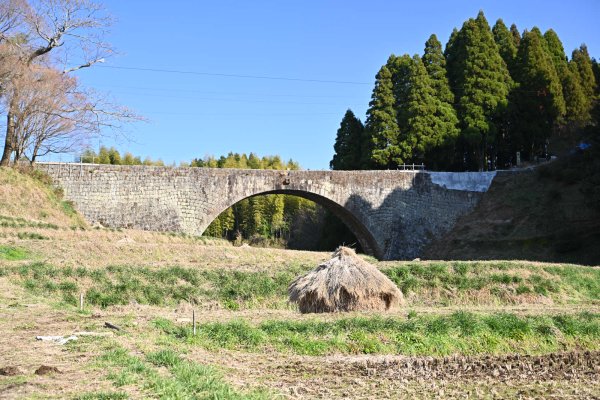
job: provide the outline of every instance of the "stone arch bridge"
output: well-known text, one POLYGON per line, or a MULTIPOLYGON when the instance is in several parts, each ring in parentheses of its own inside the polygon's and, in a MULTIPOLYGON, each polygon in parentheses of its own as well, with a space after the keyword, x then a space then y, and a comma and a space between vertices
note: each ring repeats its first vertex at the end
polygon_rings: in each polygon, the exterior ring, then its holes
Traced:
POLYGON ((181 232, 200 235, 219 214, 242 199, 263 194, 289 194, 307 198, 329 209, 343 221, 355 235, 366 252, 380 259, 411 259, 420 256, 422 250, 430 241, 451 229, 458 217, 467 213, 476 205, 493 180, 494 173, 464 173, 397 171, 291 171, 121 166, 86 164, 38 163, 37 168, 46 172, 90 223, 99 223, 108 227, 181 232))

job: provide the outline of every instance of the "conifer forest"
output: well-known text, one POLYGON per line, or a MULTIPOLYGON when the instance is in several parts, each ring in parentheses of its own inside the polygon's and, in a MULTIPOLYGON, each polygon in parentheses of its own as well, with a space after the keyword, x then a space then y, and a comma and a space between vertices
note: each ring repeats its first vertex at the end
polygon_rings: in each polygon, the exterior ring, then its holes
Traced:
POLYGON ((434 33, 426 40, 423 55, 391 55, 377 73, 364 125, 350 109, 344 114, 335 143, 335 153, 330 163, 332 169, 346 170, 361 169, 394 169, 403 164, 424 164, 428 170, 471 171, 506 169, 516 165, 520 161, 534 161, 539 157, 548 157, 553 143, 598 140, 598 82, 600 72, 597 61, 591 58, 585 45, 575 48, 568 57, 557 33, 552 28, 544 32, 535 27, 521 31, 514 23, 509 27, 500 19, 491 27, 481 10, 477 17, 466 20, 460 29, 454 29, 444 48, 434 33))

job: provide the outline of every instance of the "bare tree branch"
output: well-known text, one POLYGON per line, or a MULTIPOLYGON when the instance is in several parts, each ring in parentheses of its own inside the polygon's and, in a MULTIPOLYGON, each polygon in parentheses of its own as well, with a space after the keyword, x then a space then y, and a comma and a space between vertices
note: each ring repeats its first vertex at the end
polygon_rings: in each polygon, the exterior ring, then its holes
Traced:
POLYGON ((71 73, 100 63, 114 53, 112 47, 102 39, 112 22, 101 5, 93 0, 28 0, 0 0, 0 99, 6 115, 5 145, 0 165, 7 165, 12 153, 17 158, 28 156, 31 161, 41 155, 71 150, 81 144, 107 131, 118 132, 126 122, 143 120, 128 109, 113 104, 93 91, 83 89, 71 73), (59 59, 64 68, 56 67, 59 59))
POLYGON ((100 59, 93 60, 81 65, 63 70, 63 73, 68 73, 76 71, 80 69, 87 68, 88 68, 97 63, 104 63, 106 59, 102 58, 98 58, 100 59))

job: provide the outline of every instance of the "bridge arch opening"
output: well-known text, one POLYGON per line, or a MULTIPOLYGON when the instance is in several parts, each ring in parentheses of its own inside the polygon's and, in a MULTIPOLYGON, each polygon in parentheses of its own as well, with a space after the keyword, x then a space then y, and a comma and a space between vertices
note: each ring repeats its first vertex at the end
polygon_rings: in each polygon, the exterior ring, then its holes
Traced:
MULTIPOLYGON (((235 206, 242 205, 245 200, 252 201, 260 198, 275 197, 270 195, 286 195, 292 198, 301 198, 312 202, 326 210, 344 225, 350 235, 346 235, 342 234, 336 242, 336 245, 352 245, 367 254, 381 259, 381 253, 378 244, 368 229, 352 212, 341 205, 323 196, 313 193, 299 190, 287 189, 278 189, 253 194, 237 200, 224 209, 216 210, 209 218, 209 225, 203 234, 215 234, 215 232, 209 232, 209 230, 223 228, 214 226, 214 222, 218 219, 222 219, 222 223, 226 224, 229 218, 234 218, 230 215, 227 217, 226 212, 232 214, 235 206)), ((326 218, 322 223, 332 223, 330 218, 326 218)), ((311 232, 315 235, 320 235, 321 232, 311 232)))

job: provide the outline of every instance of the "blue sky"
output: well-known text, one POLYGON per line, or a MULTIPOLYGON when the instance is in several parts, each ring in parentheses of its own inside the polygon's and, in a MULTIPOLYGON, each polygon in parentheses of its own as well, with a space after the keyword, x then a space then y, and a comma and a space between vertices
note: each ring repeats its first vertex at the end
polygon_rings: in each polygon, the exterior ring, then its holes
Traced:
POLYGON ((117 20, 108 38, 120 53, 100 67, 81 70, 78 74, 86 85, 110 94, 116 101, 133 109, 149 120, 126 129, 130 140, 103 138, 100 143, 170 163, 211 155, 219 156, 230 151, 273 155, 278 154, 287 159, 292 158, 308 169, 326 169, 332 156, 336 131, 346 109, 351 108, 363 121, 370 97, 375 74, 391 53, 422 54, 425 40, 434 32, 444 45, 452 30, 482 9, 491 25, 500 17, 509 25, 515 22, 520 30, 537 26, 544 31, 551 27, 558 33, 568 54, 585 41, 592 56, 600 57, 600 1, 590 0, 568 1, 457 1, 212 1, 106 0, 105 6, 117 20), (113 66, 198 72, 212 75, 155 72, 109 68, 113 66), (283 79, 244 78, 211 74, 241 75, 283 79), (308 80, 333 81, 337 82, 312 82, 308 80))

